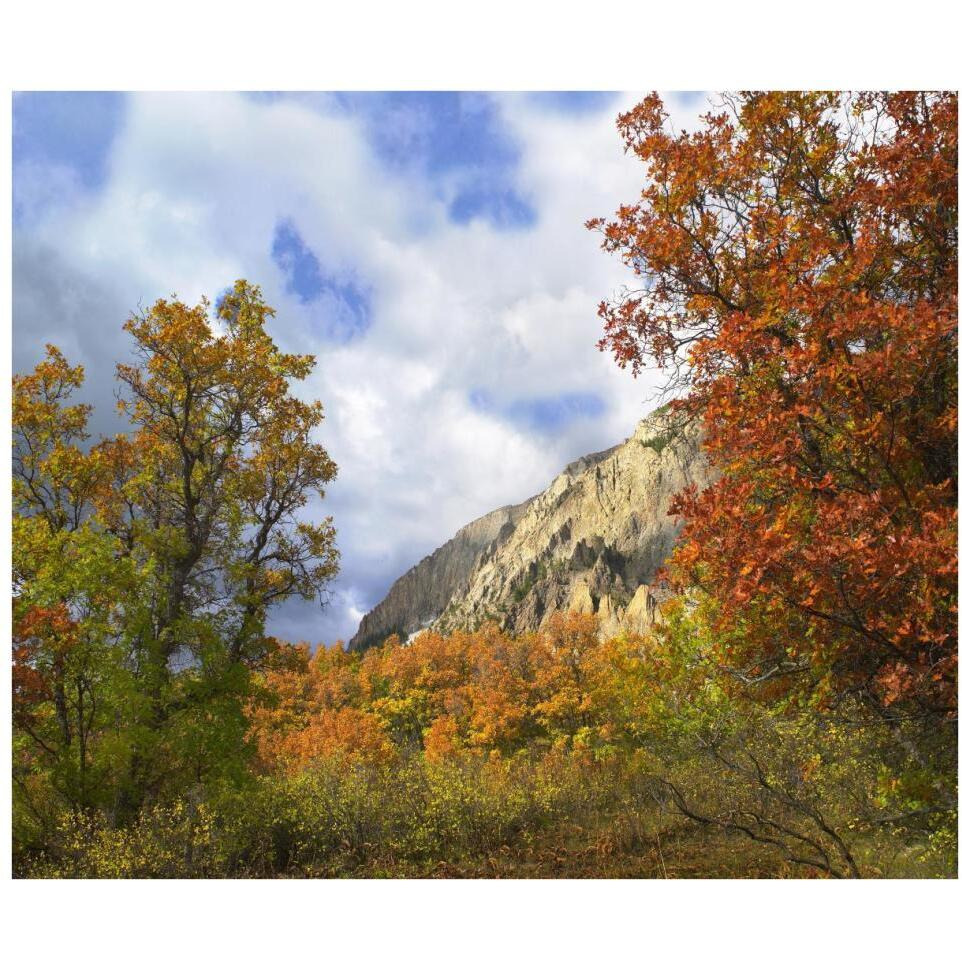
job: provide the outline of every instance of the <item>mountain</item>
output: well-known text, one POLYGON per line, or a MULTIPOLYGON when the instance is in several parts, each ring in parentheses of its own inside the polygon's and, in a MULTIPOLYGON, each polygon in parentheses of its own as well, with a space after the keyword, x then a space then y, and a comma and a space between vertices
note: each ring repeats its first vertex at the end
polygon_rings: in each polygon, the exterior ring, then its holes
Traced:
POLYGON ((680 425, 661 412, 642 420, 632 436, 613 448, 581 458, 566 467, 545 491, 518 505, 500 508, 471 523, 399 579, 382 602, 365 616, 349 647, 356 650, 376 644, 395 631, 405 638, 430 624, 439 630, 472 629, 491 618, 513 632, 538 628, 556 611, 596 612, 603 633, 612 634, 627 627, 645 631, 654 621, 660 594, 650 583, 674 545, 680 523, 667 515, 672 497, 688 485, 705 486, 710 476, 696 427, 680 425))

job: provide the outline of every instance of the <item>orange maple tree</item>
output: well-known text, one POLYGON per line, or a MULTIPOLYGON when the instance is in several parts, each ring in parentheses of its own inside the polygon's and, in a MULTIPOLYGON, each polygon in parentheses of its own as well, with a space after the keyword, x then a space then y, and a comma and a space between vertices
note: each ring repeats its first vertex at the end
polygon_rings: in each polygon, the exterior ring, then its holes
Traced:
POLYGON ((635 373, 648 361, 666 370, 679 415, 698 418, 720 480, 703 491, 687 491, 675 504, 686 520, 686 541, 673 557, 672 578, 677 588, 701 587, 713 600, 720 658, 749 681, 791 673, 819 679, 824 693, 854 689, 883 712, 954 711, 957 655, 957 95, 950 93, 747 93, 723 97, 696 132, 672 131, 661 99, 654 93, 617 121, 627 149, 646 166, 647 181, 638 201, 621 207, 614 218, 588 222, 638 278, 637 288, 599 306, 605 334, 598 345, 635 373))

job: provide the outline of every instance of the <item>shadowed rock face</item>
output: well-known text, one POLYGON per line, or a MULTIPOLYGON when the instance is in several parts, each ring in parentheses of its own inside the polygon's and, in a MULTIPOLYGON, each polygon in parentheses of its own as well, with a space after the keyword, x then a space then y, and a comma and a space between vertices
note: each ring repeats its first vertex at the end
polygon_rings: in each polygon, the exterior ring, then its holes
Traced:
POLYGON ((491 618, 512 632, 537 629, 556 612, 570 610, 597 613, 603 634, 610 635, 624 629, 647 630, 657 617, 658 592, 649 585, 671 550, 680 528, 676 519, 667 517, 672 497, 689 485, 703 486, 709 482, 709 468, 698 444, 697 430, 677 428, 662 416, 647 417, 623 444, 571 463, 544 492, 519 505, 496 510, 472 523, 396 582, 384 600, 365 617, 350 647, 363 648, 377 643, 395 630, 403 637, 430 624, 439 630, 472 629, 491 618))

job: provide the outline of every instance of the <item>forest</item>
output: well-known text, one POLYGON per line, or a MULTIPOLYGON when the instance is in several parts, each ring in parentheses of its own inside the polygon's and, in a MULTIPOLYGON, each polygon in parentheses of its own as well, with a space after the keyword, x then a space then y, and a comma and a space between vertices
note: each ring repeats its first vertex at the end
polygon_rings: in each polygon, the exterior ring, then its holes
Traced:
POLYGON ((957 229, 957 95, 931 92, 746 92, 723 96, 695 132, 677 131, 655 93, 617 119, 625 151, 639 160, 639 196, 586 225, 625 267, 625 291, 599 305, 600 346, 629 375, 653 364, 663 372, 671 417, 698 424, 717 480, 675 500, 684 531, 659 580, 669 594, 652 633, 601 637, 592 615, 561 614, 537 632, 510 633, 492 621, 472 631, 424 632, 361 652, 291 644, 268 633, 269 613, 288 598, 322 603, 339 569, 335 518, 305 520, 338 471, 321 442, 324 407, 299 391, 316 359, 282 352, 269 333, 273 311, 256 285, 240 279, 214 303, 161 299, 125 323, 134 354, 116 370, 124 433, 91 439, 89 407, 77 400, 85 373, 52 344, 35 370, 13 377, 13 874, 47 878, 507 877, 944 878, 957 876, 957 229))

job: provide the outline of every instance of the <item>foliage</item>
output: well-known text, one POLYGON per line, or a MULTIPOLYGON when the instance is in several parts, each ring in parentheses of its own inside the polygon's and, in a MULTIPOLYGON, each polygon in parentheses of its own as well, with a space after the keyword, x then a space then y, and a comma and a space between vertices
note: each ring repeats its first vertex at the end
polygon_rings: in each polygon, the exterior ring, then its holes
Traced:
POLYGON ((19 859, 20 872, 33 875, 238 877, 467 874, 804 875, 954 874, 954 756, 950 743, 904 745, 878 718, 857 712, 803 710, 793 703, 745 706, 728 673, 718 673, 706 656, 705 620, 696 607, 676 606, 657 637, 599 639, 591 616, 562 617, 543 632, 511 637, 493 626, 444 638, 424 632, 411 642, 354 654, 335 649, 281 651, 259 679, 273 697, 253 699, 249 707, 260 775, 252 782, 143 808, 132 824, 114 827, 100 815, 63 815, 43 847, 19 859))
POLYGON ((405 647, 396 642, 357 656, 336 648, 300 658, 264 679, 277 700, 255 710, 254 726, 265 772, 309 774, 317 765, 370 766, 382 772, 413 757, 434 765, 498 765, 503 761, 550 759, 571 771, 609 766, 653 807, 732 832, 773 849, 783 862, 827 875, 854 876, 873 871, 872 853, 864 865, 866 838, 877 838, 882 826, 907 826, 921 833, 956 810, 952 731, 904 722, 894 729, 852 697, 828 710, 818 702, 800 702, 782 676, 751 683, 714 659, 714 605, 707 597, 671 602, 655 637, 599 638, 592 615, 557 616, 545 631, 511 636, 490 623, 477 633, 421 634, 405 647), (318 733, 336 731, 341 718, 350 718, 350 729, 325 738, 318 733))
POLYGON ((716 484, 678 499, 676 508, 686 519, 686 545, 673 556, 673 580, 681 588, 699 584, 717 601, 714 624, 725 643, 716 656, 750 675, 806 666, 806 678, 840 692, 854 688, 889 714, 954 711, 956 700, 957 460, 957 96, 949 93, 774 93, 727 96, 696 133, 671 133, 660 99, 653 94, 617 121, 627 149, 646 165, 648 179, 639 201, 622 206, 613 220, 592 220, 606 250, 619 254, 639 280, 639 289, 599 308, 606 329, 601 344, 635 372, 649 359, 668 370, 685 395, 674 406, 703 423, 706 449, 722 475, 716 484))
POLYGON ((670 444, 673 439, 672 435, 663 435, 655 436, 651 438, 645 438, 640 441, 642 445, 655 451, 655 453, 660 455, 665 448, 670 444))
POLYGON ((263 629, 268 608, 292 594, 313 599, 338 569, 332 520, 312 524, 297 518, 301 508, 335 476, 335 465, 312 436, 322 419, 322 406, 293 397, 289 385, 308 376, 314 359, 280 352, 264 328, 272 313, 256 288, 241 280, 218 303, 213 324, 205 301, 196 307, 163 300, 125 325, 134 342, 135 363, 117 366, 129 432, 88 445, 88 406, 69 403, 84 376, 52 345, 34 372, 13 378, 14 764, 16 829, 22 846, 49 836, 65 811, 78 818, 104 811, 112 824, 131 819, 144 802, 156 803, 208 782, 247 778, 244 706, 250 698, 249 672, 277 647, 263 629))
MULTIPOLYGON (((659 454, 683 422, 697 418, 718 480, 677 500, 685 534, 669 570, 676 591, 652 634, 601 638, 593 615, 557 615, 540 630, 511 635, 491 621, 470 631, 426 631, 361 652, 285 645, 265 635, 269 607, 292 595, 316 599, 338 567, 331 520, 309 525, 298 514, 336 471, 314 436, 323 412, 289 391, 311 371, 312 358, 280 353, 265 330, 272 311, 243 280, 215 308, 162 301, 129 322, 136 362, 118 367, 130 433, 88 445, 89 408, 70 402, 84 375, 52 347, 34 372, 14 378, 14 862, 17 875, 88 877, 209 877, 483 875, 942 877, 957 875, 956 589, 957 97, 946 93, 749 93, 726 98, 698 132, 673 134, 654 94, 618 120, 626 145, 648 168, 641 200, 592 225, 640 279, 640 289, 602 307, 605 346, 634 371, 651 358, 685 395, 663 411, 665 431, 644 442, 659 454)), ((514 587, 518 602, 544 572, 539 567, 514 587)))

